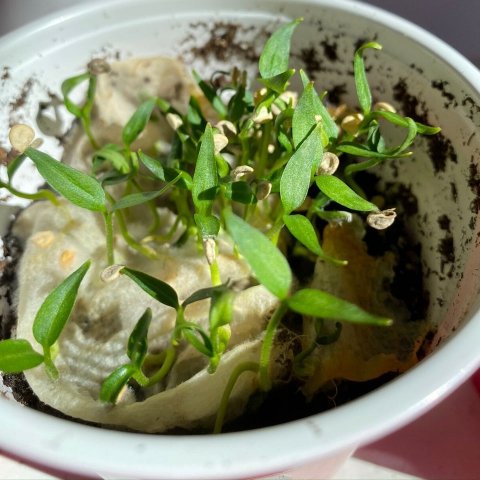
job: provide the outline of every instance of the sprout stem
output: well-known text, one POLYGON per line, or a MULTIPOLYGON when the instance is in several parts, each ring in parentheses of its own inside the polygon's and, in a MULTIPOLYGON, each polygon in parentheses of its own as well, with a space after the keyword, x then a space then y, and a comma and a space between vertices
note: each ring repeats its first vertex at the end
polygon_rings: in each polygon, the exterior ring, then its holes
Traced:
POLYGON ((104 217, 106 237, 107 261, 108 265, 113 265, 114 263, 113 228, 113 220, 111 211, 106 213, 104 213, 104 217))
POLYGON ((271 355, 275 334, 279 324, 288 309, 286 303, 282 302, 270 319, 266 329, 265 335, 263 340, 260 358, 259 367, 260 387, 263 391, 267 391, 271 389, 272 384, 270 376, 270 365, 271 355))
POLYGON ((30 200, 49 200, 53 205, 58 206, 60 205, 58 199, 54 193, 48 190, 40 190, 35 193, 27 193, 19 191, 9 184, 4 182, 0 181, 0 188, 4 188, 8 190, 11 194, 17 197, 30 200))
POLYGON ((157 383, 163 379, 167 375, 171 368, 175 360, 176 354, 174 346, 171 345, 167 348, 164 361, 160 369, 153 375, 149 378, 147 386, 151 386, 157 383))
POLYGON ((241 375, 245 372, 257 372, 259 369, 259 365, 255 362, 245 362, 236 366, 232 372, 229 378, 221 399, 218 409, 213 432, 214 434, 221 433, 223 425, 230 396, 236 383, 241 375))
POLYGON ((57 380, 59 376, 59 373, 52 360, 51 355, 51 351, 50 347, 43 346, 44 356, 44 363, 46 371, 49 377, 53 380, 57 380))

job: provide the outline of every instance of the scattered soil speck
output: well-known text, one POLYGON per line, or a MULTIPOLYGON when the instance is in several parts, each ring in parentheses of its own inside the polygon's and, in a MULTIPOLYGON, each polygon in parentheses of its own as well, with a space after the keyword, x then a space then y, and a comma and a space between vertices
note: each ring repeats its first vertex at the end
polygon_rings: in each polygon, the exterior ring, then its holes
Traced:
POLYGON ((447 81, 439 80, 435 80, 431 82, 432 88, 436 89, 436 90, 440 91, 441 95, 448 101, 443 105, 447 108, 454 107, 458 105, 458 103, 455 97, 451 92, 447 91, 447 87, 450 83, 447 81))
POLYGON ((436 173, 443 172, 446 170, 447 161, 449 160, 455 163, 458 163, 457 155, 450 140, 448 139, 440 132, 435 135, 428 137, 429 147, 428 145, 429 155, 436 173))
MULTIPOLYGON (((268 33, 263 30, 250 41, 241 40, 237 37, 240 32, 244 33, 254 31, 256 27, 243 27, 237 24, 224 22, 216 22, 210 26, 202 21, 191 25, 191 28, 207 30, 209 34, 209 38, 202 46, 195 46, 191 48, 191 53, 197 57, 207 60, 212 57, 222 61, 229 61, 233 57, 240 57, 252 62, 257 62, 259 57, 258 51, 253 46, 262 43, 258 37, 267 37, 268 33)), ((190 36, 187 40, 192 40, 190 36)))

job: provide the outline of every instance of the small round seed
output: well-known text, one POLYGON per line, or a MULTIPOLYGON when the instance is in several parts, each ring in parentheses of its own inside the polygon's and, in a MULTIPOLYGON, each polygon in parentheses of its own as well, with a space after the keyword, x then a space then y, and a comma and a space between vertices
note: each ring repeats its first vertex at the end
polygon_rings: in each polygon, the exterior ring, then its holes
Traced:
POLYGON ((331 152, 324 152, 321 162, 317 170, 317 175, 333 175, 338 168, 339 164, 339 159, 337 155, 331 152))
POLYGON ((358 128, 362 121, 363 121, 364 117, 361 113, 357 113, 348 115, 342 120, 341 125, 342 129, 347 133, 351 135, 355 135, 358 131, 358 128))
POLYGON ((9 140, 13 148, 19 152, 22 153, 29 147, 35 138, 35 133, 33 129, 29 126, 24 124, 16 124, 10 129, 9 136, 9 140))
POLYGON ((115 280, 120 276, 121 272, 121 270, 126 267, 125 266, 120 264, 115 264, 107 267, 103 270, 100 276, 101 280, 106 283, 107 283, 111 282, 115 280))
POLYGON ((384 102, 378 102, 374 105, 373 109, 379 111, 383 111, 392 113, 396 113, 396 109, 390 103, 384 102))
POLYGON ((232 170, 231 172, 231 176, 232 180, 236 181, 245 176, 253 173, 254 171, 255 170, 251 167, 247 165, 240 165, 232 170))
POLYGON ((213 136, 214 146, 214 150, 215 154, 217 154, 225 148, 228 144, 228 139, 225 135, 221 134, 214 134, 213 136))
POLYGON ((258 201, 261 201, 267 198, 270 194, 272 189, 272 185, 270 182, 266 181, 260 181, 257 187, 256 193, 256 197, 258 201))
POLYGON ((273 119, 273 114, 265 107, 261 107, 259 111, 256 112, 252 119, 256 124, 262 124, 267 122, 273 119))
POLYGON ((166 118, 167 122, 174 131, 178 130, 183 124, 183 122, 181 118, 178 114, 175 114, 170 112, 166 114, 166 118))

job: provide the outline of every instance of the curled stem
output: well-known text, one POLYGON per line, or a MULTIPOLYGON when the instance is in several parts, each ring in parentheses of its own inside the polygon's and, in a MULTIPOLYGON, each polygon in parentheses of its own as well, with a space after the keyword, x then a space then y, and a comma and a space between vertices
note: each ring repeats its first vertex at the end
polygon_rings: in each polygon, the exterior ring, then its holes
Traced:
POLYGON ((165 354, 165 358, 163 363, 160 369, 148 379, 147 387, 155 384, 162 380, 166 376, 170 370, 175 360, 176 352, 174 346, 170 345, 167 349, 165 354))
POLYGON ((256 373, 259 369, 259 365, 255 362, 245 362, 236 366, 232 372, 229 378, 221 399, 219 407, 217 413, 213 433, 221 433, 228 405, 229 400, 234 387, 236 383, 241 375, 246 372, 252 372, 256 373))

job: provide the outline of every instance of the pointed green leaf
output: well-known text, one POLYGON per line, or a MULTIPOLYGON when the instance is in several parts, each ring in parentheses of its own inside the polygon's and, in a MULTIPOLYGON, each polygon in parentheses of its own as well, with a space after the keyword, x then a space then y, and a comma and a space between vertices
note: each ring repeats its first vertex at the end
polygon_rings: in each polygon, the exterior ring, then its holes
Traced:
POLYGON ((301 17, 289 23, 284 25, 274 32, 270 38, 266 42, 259 60, 259 70, 261 77, 265 79, 274 77, 288 70, 292 35, 297 25, 303 21, 301 17))
POLYGON ((283 172, 280 182, 280 193, 281 199, 285 212, 289 213, 302 205, 307 195, 311 182, 311 178, 317 167, 320 163, 323 155, 323 151, 321 131, 321 125, 317 125, 290 158, 283 172))
POLYGON ((193 186, 193 180, 189 173, 185 171, 175 168, 165 167, 164 170, 165 180, 171 182, 179 176, 180 177, 177 183, 176 182, 177 187, 189 190, 192 190, 193 186))
POLYGON ((122 141, 128 148, 133 143, 145 128, 150 118, 154 108, 157 102, 157 98, 150 98, 141 104, 134 113, 122 130, 122 141))
POLYGON ((147 337, 152 317, 152 312, 150 308, 147 308, 136 324, 129 338, 127 348, 127 355, 136 367, 141 368, 144 359, 148 350, 148 341, 147 337))
POLYGON ((225 212, 224 216, 227 229, 241 253, 247 261, 257 279, 272 293, 280 299, 286 298, 290 289, 292 280, 292 275, 289 264, 286 259, 280 251, 265 235, 231 212, 225 212))
POLYGON ((216 189, 218 185, 218 181, 217 166, 215 158, 214 148, 213 133, 211 125, 207 124, 201 143, 193 177, 193 184, 192 191, 193 201, 198 213, 209 215, 213 203, 211 195, 209 193, 216 189))
POLYGON ((18 373, 35 367, 39 365, 43 362, 43 355, 36 352, 28 341, 23 339, 9 339, 0 341, 0 371, 7 373, 18 373))
POLYGON ((162 195, 177 182, 181 178, 178 175, 177 178, 170 182, 166 185, 160 190, 156 191, 148 191, 140 192, 128 195, 124 197, 119 200, 111 207, 112 211, 115 211, 123 209, 128 208, 146 203, 162 195))
POLYGON ((134 365, 128 364, 129 365, 124 365, 118 368, 107 377, 103 382, 100 391, 99 397, 102 402, 111 403, 116 403, 118 397, 123 389, 131 378, 136 373, 137 369, 134 365))
POLYGON ((196 291, 192 294, 182 303, 182 307, 184 308, 188 305, 195 302, 203 300, 207 298, 210 298, 219 293, 224 292, 228 288, 226 284, 222 284, 222 285, 200 289, 196 291))
POLYGON ((77 105, 71 100, 69 96, 72 91, 79 85, 84 82, 90 79, 90 74, 87 72, 67 79, 62 82, 61 88, 62 94, 64 98, 64 104, 68 111, 78 118, 82 117, 82 107, 77 105))
POLYGON ((227 108, 221 99, 216 93, 214 89, 203 80, 197 72, 193 69, 192 74, 198 85, 207 99, 213 107, 219 114, 223 119, 227 113, 227 108))
POLYGON ((213 346, 209 337, 201 327, 191 322, 188 322, 181 324, 178 330, 191 345, 201 353, 210 358, 213 354, 213 346))
MULTIPOLYGON (((335 122, 331 117, 326 108, 323 104, 314 88, 313 82, 308 82, 302 94, 294 111, 292 122, 292 135, 295 148, 303 141, 312 129, 318 122, 318 116, 322 121, 322 126, 329 139, 336 139, 338 136, 338 128, 335 122)), ((307 77, 304 79, 308 81, 307 77)))
POLYGON ((357 94, 362 111, 366 115, 370 113, 372 101, 371 91, 368 84, 363 57, 363 51, 369 48, 381 50, 382 46, 376 42, 368 42, 360 47, 355 53, 354 58, 354 75, 357 94))
POLYGON ((408 125, 408 130, 405 138, 403 142, 396 148, 392 150, 392 153, 398 154, 404 152, 412 144, 415 139, 417 135, 417 126, 413 119, 406 117, 405 119, 408 125))
POLYGON ((381 326, 388 326, 392 324, 392 320, 385 317, 374 315, 367 312, 356 305, 325 292, 314 289, 304 289, 296 292, 287 300, 288 306, 293 310, 301 314, 328 319, 342 320, 353 323, 374 325, 381 326))
POLYGON ((284 92, 289 84, 289 80, 295 73, 295 69, 289 69, 271 78, 260 78, 259 80, 263 85, 280 94, 284 92))
POLYGON ((371 149, 368 146, 349 142, 345 142, 336 146, 336 150, 340 152, 359 157, 369 158, 384 159, 404 157, 409 156, 410 152, 402 153, 382 152, 378 152, 371 149))
POLYGON ((113 144, 108 144, 103 146, 100 150, 96 151, 93 157, 93 163, 94 167, 99 164, 102 164, 104 160, 108 160, 114 168, 114 169, 123 174, 127 174, 130 170, 130 166, 128 160, 126 159, 120 146, 113 144))
POLYGON ((179 307, 178 297, 176 291, 168 284, 143 272, 142 272, 125 267, 119 273, 126 275, 131 279, 144 291, 153 298, 163 304, 171 307, 177 310, 179 307))
POLYGON ((325 254, 319 243, 317 235, 313 226, 309 219, 302 215, 285 215, 283 219, 287 228, 294 237, 308 249, 316 255, 339 265, 346 265, 347 261, 338 260, 325 254))
POLYGON ((46 154, 30 147, 26 149, 25 154, 32 160, 40 174, 49 184, 54 189, 72 203, 82 208, 94 211, 106 212, 106 200, 105 193, 101 185, 97 180, 82 172, 55 160, 47 154, 46 154))
POLYGON ((35 339, 45 348, 51 347, 57 340, 70 316, 73 309, 80 285, 91 264, 91 260, 87 261, 71 274, 46 297, 35 317, 32 328, 35 339))
POLYGON ((233 307, 234 293, 230 290, 225 290, 220 292, 216 292, 212 297, 209 315, 209 323, 211 332, 222 326, 230 324, 233 317, 233 307))
POLYGON ((360 196, 356 193, 341 180, 333 175, 321 175, 316 178, 316 183, 319 189, 332 200, 343 206, 356 211, 378 211, 378 207, 360 196))
MULTIPOLYGON (((385 119, 391 123, 403 127, 408 128, 409 124, 407 118, 400 115, 396 113, 384 111, 374 111, 370 114, 376 117, 380 117, 385 119)), ((434 127, 417 122, 415 122, 419 134, 428 135, 433 135, 439 133, 442 129, 439 127, 434 127)))

